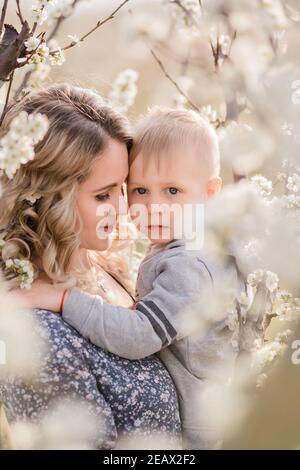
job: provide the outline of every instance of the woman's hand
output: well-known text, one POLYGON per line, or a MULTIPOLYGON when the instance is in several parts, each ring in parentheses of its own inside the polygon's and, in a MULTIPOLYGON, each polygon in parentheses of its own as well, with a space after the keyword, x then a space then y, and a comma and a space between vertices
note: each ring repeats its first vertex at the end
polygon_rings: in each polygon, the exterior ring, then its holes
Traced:
MULTIPOLYGON (((65 288, 61 288, 55 287, 49 283, 45 281, 41 280, 36 280, 32 285, 31 289, 16 289, 10 292, 16 295, 25 306, 29 308, 38 308, 42 309, 49 310, 54 313, 60 313, 61 304, 62 298, 65 288)), ((67 291, 64 298, 66 300, 68 293, 67 291)))

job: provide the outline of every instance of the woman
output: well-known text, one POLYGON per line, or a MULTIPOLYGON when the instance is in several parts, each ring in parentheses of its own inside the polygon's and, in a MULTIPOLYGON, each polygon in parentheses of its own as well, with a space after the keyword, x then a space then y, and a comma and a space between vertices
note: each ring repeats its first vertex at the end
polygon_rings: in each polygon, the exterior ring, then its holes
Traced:
MULTIPOLYGON (((29 258, 38 277, 52 282, 76 286, 94 293, 101 289, 107 301, 130 308, 134 300, 120 280, 120 265, 113 266, 101 253, 107 250, 116 224, 115 215, 125 214, 127 209, 123 190, 128 171, 128 155, 131 139, 127 120, 109 107, 104 105, 99 97, 91 91, 67 85, 54 85, 43 91, 31 94, 9 110, 3 123, 2 134, 6 133, 12 120, 22 111, 29 113, 42 113, 48 117, 49 129, 45 137, 35 148, 35 158, 18 170, 12 180, 3 175, 1 179, 3 193, 0 203, 0 236, 4 241, 0 261, 10 289, 18 286, 18 277, 6 266, 5 261, 12 258, 29 258)), ((82 338, 59 317, 40 310, 34 310, 41 334, 47 337, 49 349, 43 360, 42 368, 33 386, 27 386, 15 377, 0 385, 0 398, 5 404, 9 420, 26 419, 39 421, 52 403, 60 399, 83 401, 87 410, 95 417, 99 417, 99 426, 90 444, 97 448, 112 448, 119 445, 123 438, 137 436, 143 438, 152 434, 168 436, 170 446, 178 447, 180 440, 180 426, 176 391, 167 372, 156 356, 139 361, 128 361, 101 350, 82 338)))

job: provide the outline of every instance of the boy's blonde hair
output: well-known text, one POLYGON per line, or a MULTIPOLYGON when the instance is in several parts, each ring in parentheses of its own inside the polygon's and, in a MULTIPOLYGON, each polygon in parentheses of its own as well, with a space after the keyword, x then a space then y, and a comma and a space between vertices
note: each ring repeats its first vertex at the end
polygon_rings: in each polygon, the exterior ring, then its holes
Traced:
POLYGON ((168 150, 178 146, 185 146, 191 143, 199 145, 199 156, 208 169, 209 179, 219 176, 220 168, 220 158, 218 140, 216 132, 209 122, 196 112, 191 110, 180 110, 157 106, 149 110, 148 114, 141 119, 135 129, 133 146, 130 153, 129 164, 131 165, 138 155, 141 154, 146 166, 151 158, 156 158, 158 166, 161 158, 165 158, 168 154, 168 150))

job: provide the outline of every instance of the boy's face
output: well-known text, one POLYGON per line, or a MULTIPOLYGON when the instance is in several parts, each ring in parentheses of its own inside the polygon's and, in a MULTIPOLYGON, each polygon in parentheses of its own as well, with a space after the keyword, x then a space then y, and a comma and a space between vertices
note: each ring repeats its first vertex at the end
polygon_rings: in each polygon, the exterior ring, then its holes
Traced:
POLYGON ((176 238, 181 238, 184 231, 183 212, 199 207, 220 188, 221 182, 220 178, 209 179, 206 163, 201 163, 198 148, 191 146, 183 148, 178 147, 170 150, 170 155, 163 156, 159 162, 153 157, 145 164, 142 154, 138 154, 130 168, 128 182, 128 199, 131 215, 138 229, 148 237, 152 243, 167 243, 176 238), (140 212, 136 211, 137 203, 144 208, 143 217, 140 217, 140 212))

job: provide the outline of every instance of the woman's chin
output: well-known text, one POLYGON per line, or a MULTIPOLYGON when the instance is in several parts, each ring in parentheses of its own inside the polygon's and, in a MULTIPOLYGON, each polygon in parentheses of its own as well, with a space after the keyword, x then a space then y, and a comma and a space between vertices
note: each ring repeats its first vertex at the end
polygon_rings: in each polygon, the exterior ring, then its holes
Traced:
POLYGON ((97 239, 91 243, 89 244, 88 248, 89 250, 98 251, 106 251, 111 245, 111 239, 108 235, 106 238, 97 239))

